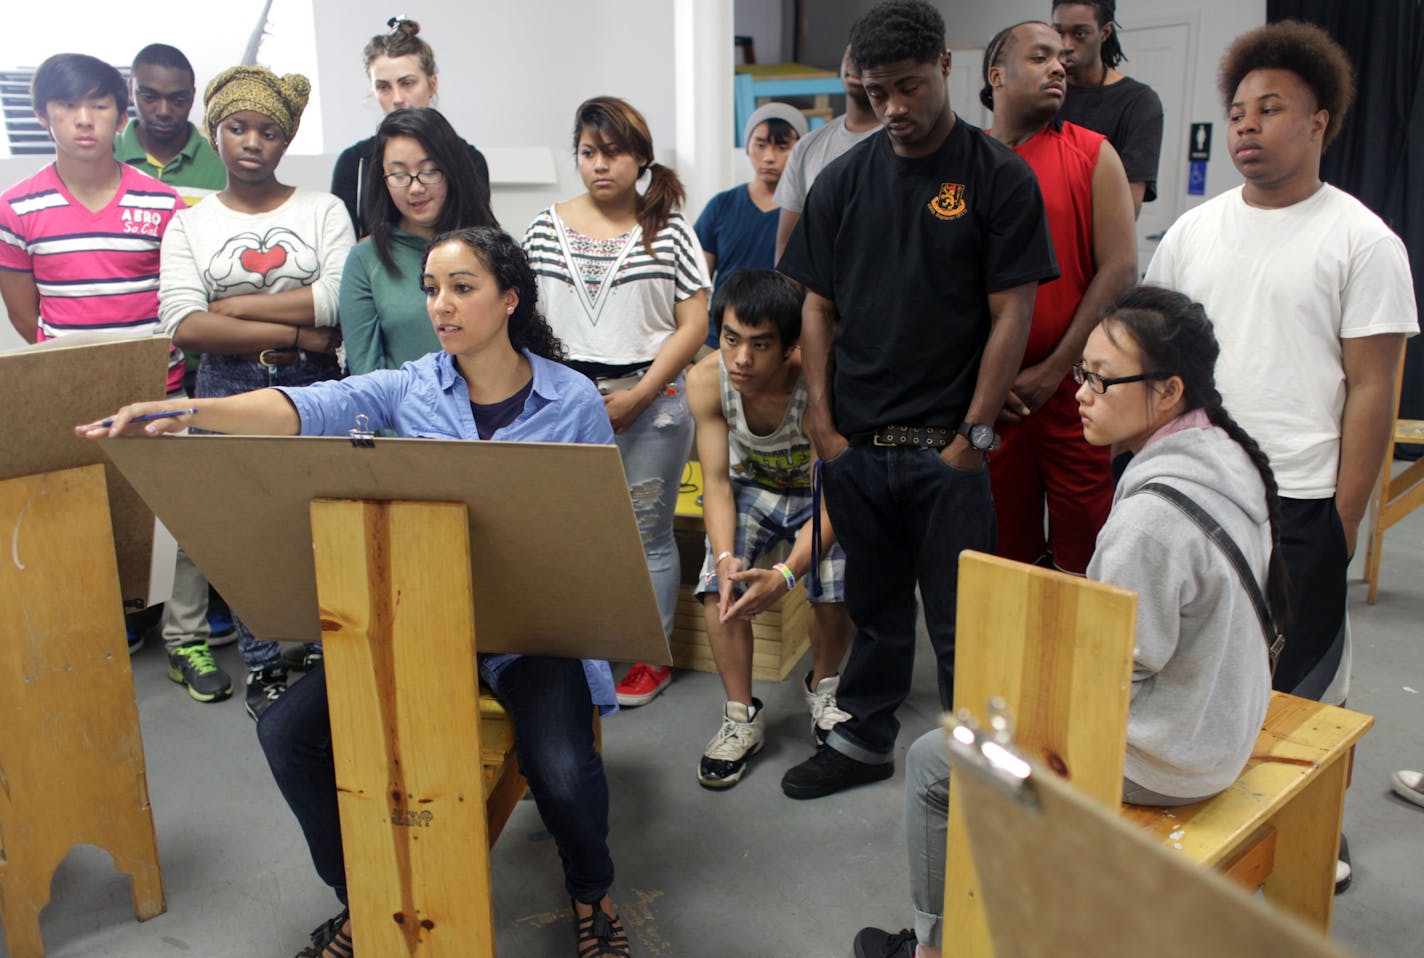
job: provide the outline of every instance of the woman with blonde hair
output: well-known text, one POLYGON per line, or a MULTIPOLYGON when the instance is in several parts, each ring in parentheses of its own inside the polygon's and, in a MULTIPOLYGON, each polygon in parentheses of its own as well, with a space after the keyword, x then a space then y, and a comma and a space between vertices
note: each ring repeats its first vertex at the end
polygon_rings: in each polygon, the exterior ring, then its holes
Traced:
MULTIPOLYGON (((364 67, 375 99, 383 115, 404 108, 424 108, 434 105, 439 84, 437 64, 432 48, 419 34, 420 26, 416 21, 394 17, 388 21, 389 32, 373 36, 363 49, 364 67)), ((376 137, 367 137, 340 153, 332 173, 331 192, 345 204, 359 239, 371 232, 371 223, 366 219, 367 195, 370 189, 368 169, 373 163, 379 166, 380 158, 372 156, 376 137)), ((465 141, 464 145, 477 175, 473 185, 479 202, 486 206, 491 202, 488 163, 478 149, 465 141)))

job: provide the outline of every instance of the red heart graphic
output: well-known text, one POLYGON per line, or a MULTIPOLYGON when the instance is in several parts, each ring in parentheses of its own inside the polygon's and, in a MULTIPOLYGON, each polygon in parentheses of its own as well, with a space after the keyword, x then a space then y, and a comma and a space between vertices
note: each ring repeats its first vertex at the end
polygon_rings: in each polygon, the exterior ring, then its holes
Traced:
POLYGON ((287 254, 285 248, 277 246, 265 251, 254 249, 245 250, 240 257, 241 265, 247 270, 264 276, 270 271, 280 267, 287 261, 287 254))

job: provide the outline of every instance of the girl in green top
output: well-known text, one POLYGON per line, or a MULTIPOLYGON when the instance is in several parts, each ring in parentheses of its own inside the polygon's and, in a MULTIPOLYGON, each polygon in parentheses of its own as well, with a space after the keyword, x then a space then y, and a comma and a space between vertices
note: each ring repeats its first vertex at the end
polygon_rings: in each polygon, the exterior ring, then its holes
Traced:
POLYGON ((440 348, 428 319, 419 280, 427 245, 435 235, 459 228, 498 225, 478 186, 478 176, 463 142, 440 112, 430 108, 403 108, 388 114, 378 128, 362 194, 370 235, 351 250, 345 265, 339 299, 339 313, 348 369, 353 374, 394 368, 440 348))

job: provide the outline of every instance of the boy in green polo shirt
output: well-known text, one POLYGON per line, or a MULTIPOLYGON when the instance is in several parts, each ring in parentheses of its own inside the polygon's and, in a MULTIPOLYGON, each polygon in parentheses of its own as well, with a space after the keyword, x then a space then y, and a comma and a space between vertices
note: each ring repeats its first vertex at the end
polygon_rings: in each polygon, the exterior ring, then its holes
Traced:
POLYGON ((155 43, 143 48, 133 60, 130 84, 138 119, 126 126, 116 139, 115 154, 117 159, 177 188, 188 206, 225 187, 227 171, 211 144, 187 118, 196 96, 194 71, 185 55, 175 47, 155 43))
MULTIPOLYGON (((194 70, 185 55, 173 46, 156 43, 144 47, 133 60, 130 82, 131 100, 139 117, 127 125, 115 139, 114 158, 176 188, 189 207, 226 187, 227 170, 206 137, 187 119, 196 97, 194 70)), ((164 606, 161 632, 171 659, 176 650, 229 644, 237 638, 224 604, 218 599, 209 610, 209 587, 201 573, 181 549, 178 554, 173 593, 164 606)), ((198 688, 184 679, 194 697, 207 702, 209 686, 218 689, 217 699, 227 698, 231 687, 221 669, 208 657, 188 662, 205 674, 198 688)), ((129 617, 130 648, 137 648, 153 616, 142 612, 129 617)), ((185 375, 184 386, 188 395, 193 395, 197 356, 187 353, 189 373, 185 375)), ((179 651, 180 660, 169 669, 176 680, 187 657, 179 651)))

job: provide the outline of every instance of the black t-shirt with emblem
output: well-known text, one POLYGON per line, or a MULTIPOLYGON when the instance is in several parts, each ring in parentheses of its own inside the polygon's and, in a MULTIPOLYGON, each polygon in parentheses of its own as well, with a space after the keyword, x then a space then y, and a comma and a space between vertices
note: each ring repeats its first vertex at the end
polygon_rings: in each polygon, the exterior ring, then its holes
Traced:
POLYGON ((835 374, 832 389, 836 427, 852 441, 863 441, 879 427, 894 424, 956 427, 963 420, 973 395, 990 324, 987 294, 1058 277, 1039 187, 1031 169, 1012 150, 960 118, 936 153, 916 159, 896 156, 887 133, 879 130, 828 166, 817 177, 778 269, 835 303, 839 316, 834 345, 835 374))

